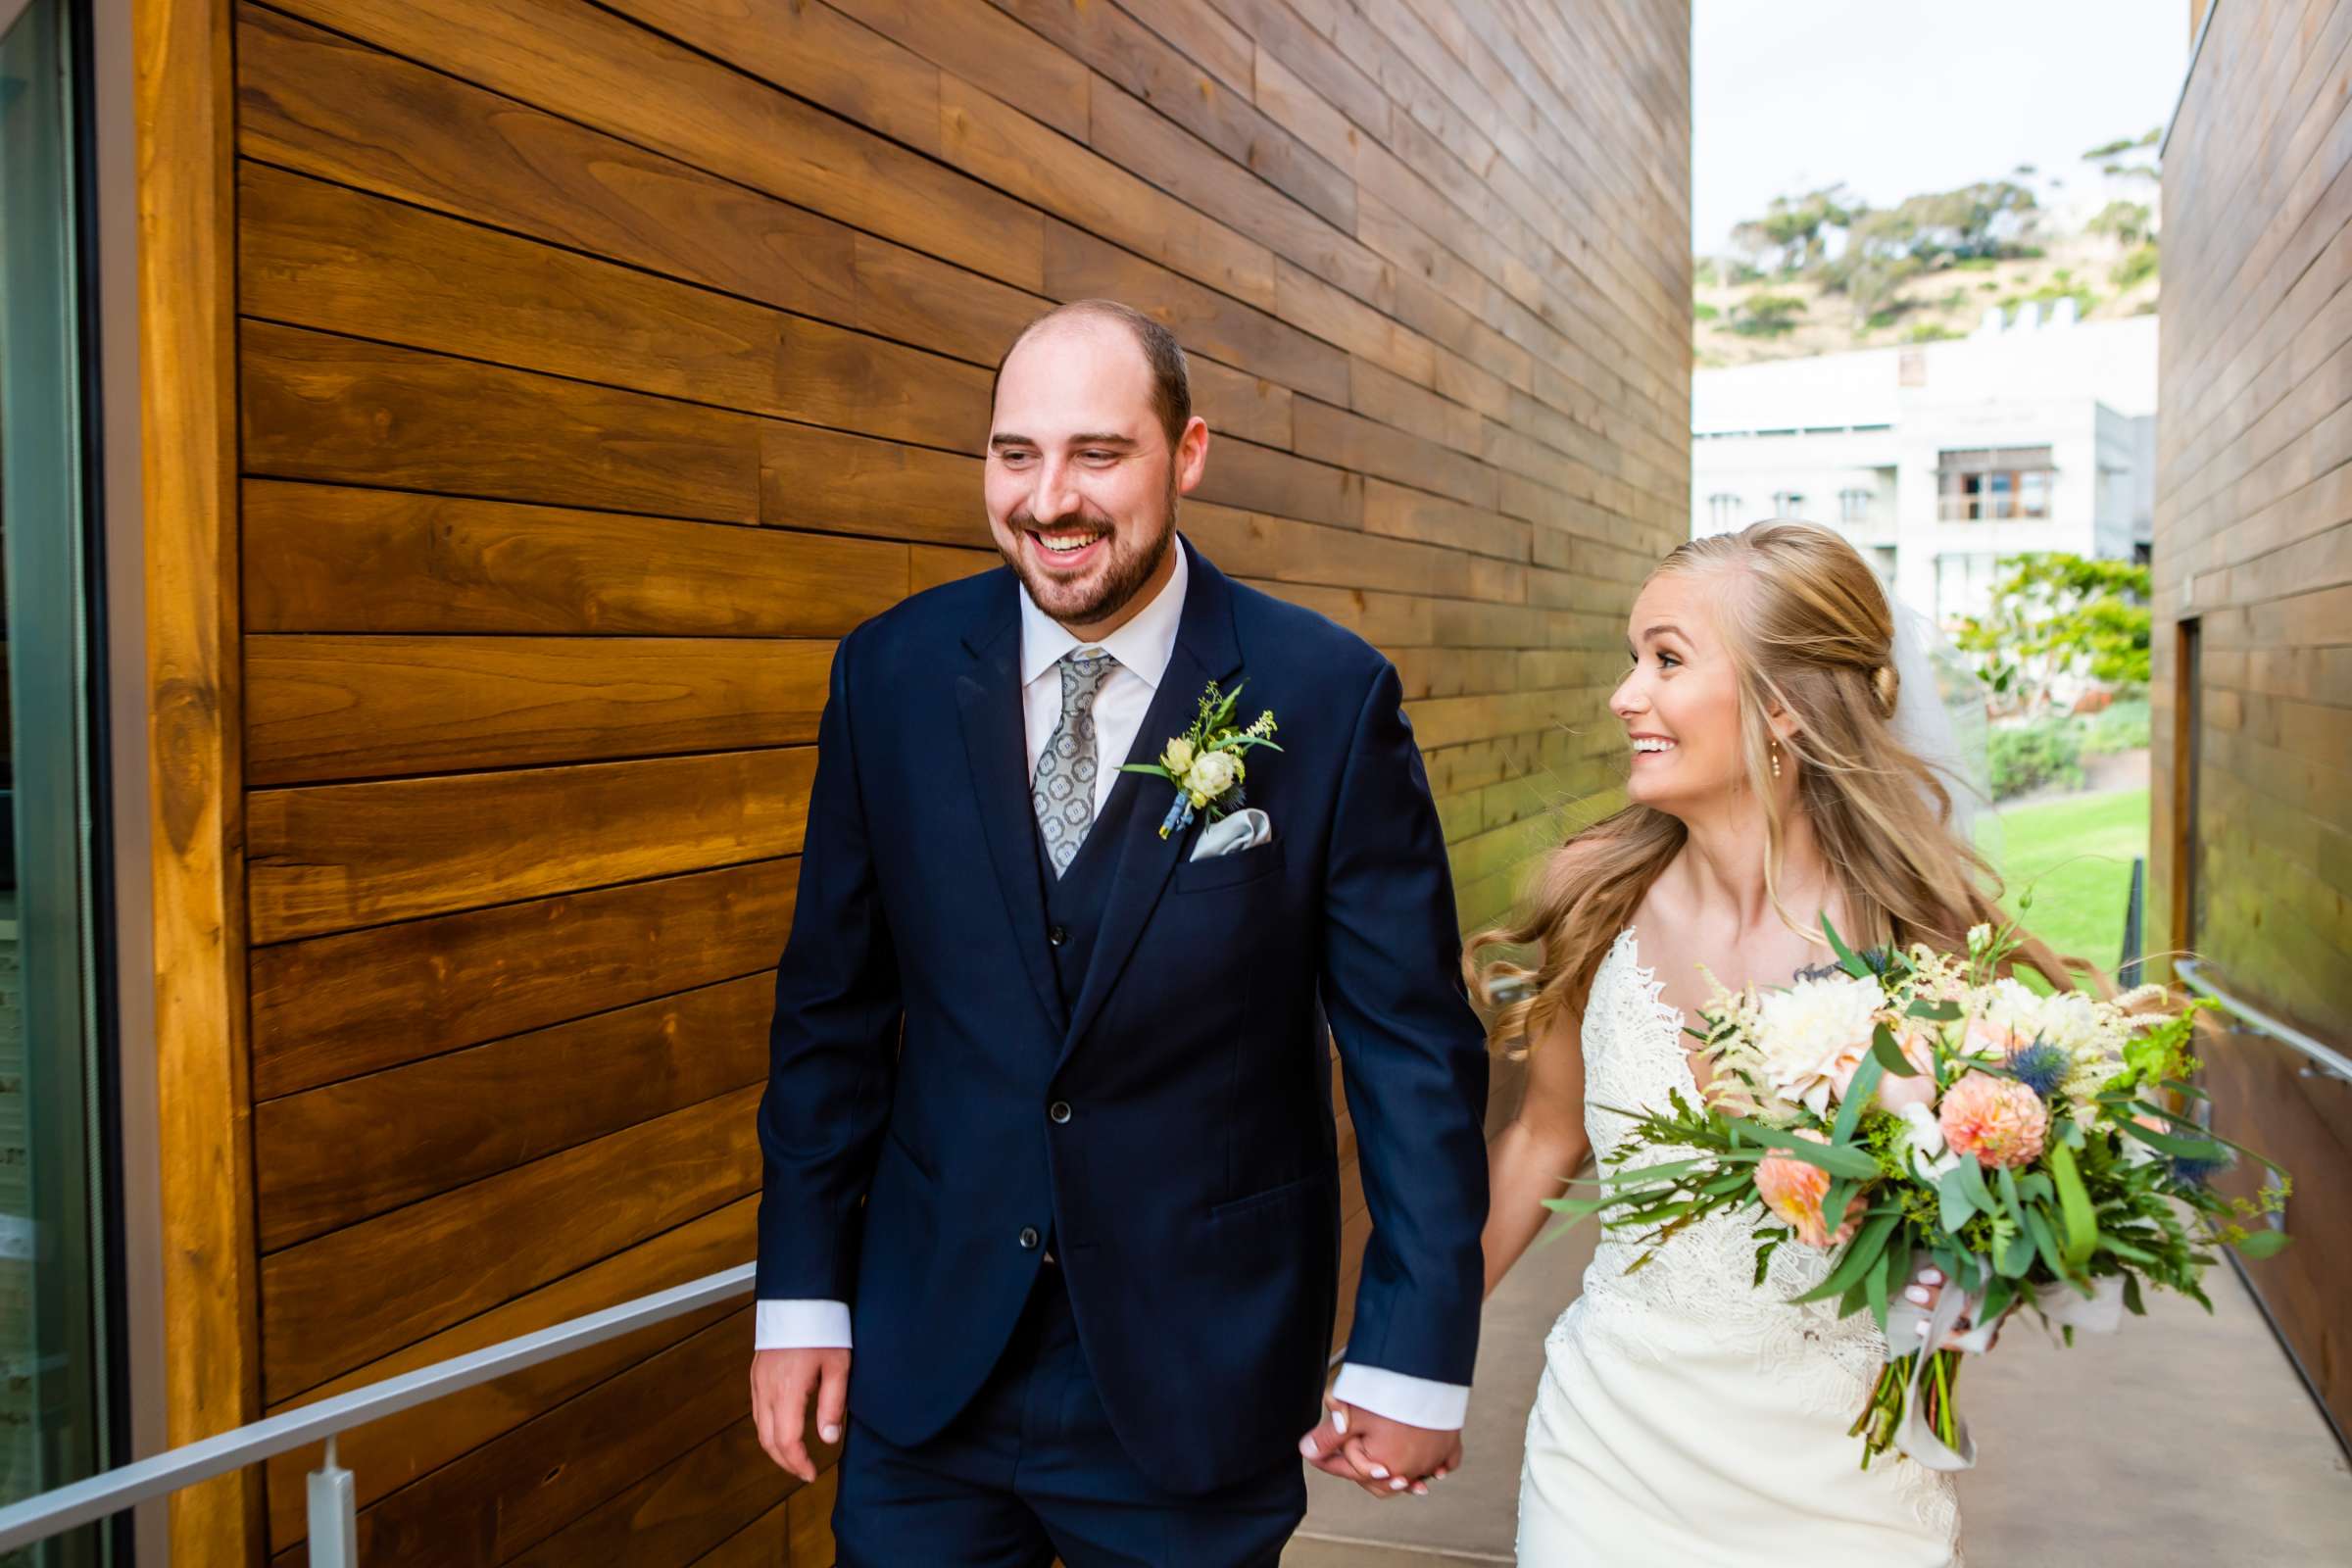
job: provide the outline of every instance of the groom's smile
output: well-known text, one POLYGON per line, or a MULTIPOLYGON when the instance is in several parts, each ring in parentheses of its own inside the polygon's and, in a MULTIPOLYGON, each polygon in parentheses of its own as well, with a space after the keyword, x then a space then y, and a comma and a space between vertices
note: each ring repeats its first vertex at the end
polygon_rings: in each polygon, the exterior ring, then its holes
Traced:
POLYGON ((1172 548, 1178 498, 1199 481, 1209 438, 1204 423, 1163 394, 1159 374, 1138 332, 1125 321, 1081 305, 1046 318, 1015 343, 998 373, 984 481, 986 507, 995 543, 1041 611, 1089 641, 1107 636, 1156 596, 1174 574, 1172 548))

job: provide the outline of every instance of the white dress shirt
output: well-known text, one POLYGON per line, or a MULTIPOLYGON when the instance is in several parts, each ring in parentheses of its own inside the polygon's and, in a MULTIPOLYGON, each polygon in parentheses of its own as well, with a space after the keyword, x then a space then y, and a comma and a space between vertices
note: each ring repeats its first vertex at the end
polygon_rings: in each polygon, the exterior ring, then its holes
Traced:
MULTIPOLYGON (((1038 756, 1060 719, 1062 698, 1057 662, 1075 648, 1100 647, 1118 662, 1101 683, 1093 708, 1099 760, 1095 806, 1098 818, 1120 774, 1113 759, 1126 760, 1173 655, 1190 576, 1187 546, 1178 539, 1172 578, 1143 610, 1101 642, 1085 643, 1043 612, 1023 588, 1019 600, 1025 738, 1032 782, 1038 756)), ((1343 1367, 1333 1390, 1334 1397, 1391 1419, 1434 1430, 1459 1431, 1465 1418, 1469 1388, 1351 1363, 1343 1367)), ((811 1299, 761 1299, 756 1304, 755 1348, 848 1348, 852 1347, 851 1314, 845 1301, 811 1299)), ((1136 760, 1155 760, 1161 736, 1136 760)))

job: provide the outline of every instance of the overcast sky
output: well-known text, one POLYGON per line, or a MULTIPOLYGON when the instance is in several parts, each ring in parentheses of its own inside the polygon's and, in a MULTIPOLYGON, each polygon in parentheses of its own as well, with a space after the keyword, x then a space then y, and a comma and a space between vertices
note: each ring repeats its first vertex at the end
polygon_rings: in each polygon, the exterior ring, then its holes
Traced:
POLYGON ((1875 205, 1891 205, 1908 195, 2002 176, 2023 162, 2067 180, 2065 191, 2040 192, 2046 205, 2062 202, 2098 176, 2080 155, 2094 146, 2166 123, 2180 90, 2190 43, 2184 0, 1693 0, 1694 154, 1693 245, 1701 255, 1721 250, 1734 222, 1762 213, 1772 196, 1841 181, 1875 205))

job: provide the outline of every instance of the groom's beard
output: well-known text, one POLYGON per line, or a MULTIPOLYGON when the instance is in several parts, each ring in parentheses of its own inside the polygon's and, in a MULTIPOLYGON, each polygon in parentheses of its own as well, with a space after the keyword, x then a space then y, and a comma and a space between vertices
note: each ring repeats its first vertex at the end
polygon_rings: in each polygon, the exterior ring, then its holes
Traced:
POLYGON ((1025 511, 1008 519, 1017 544, 1009 552, 1000 545, 1000 555, 1012 567, 1039 608, 1058 623, 1085 625, 1107 619, 1124 610, 1158 570, 1174 541, 1178 492, 1172 483, 1167 490, 1157 529, 1148 539, 1127 528, 1114 528, 1107 540, 1110 560, 1093 583, 1067 583, 1034 568, 1020 540, 1037 519, 1025 511))

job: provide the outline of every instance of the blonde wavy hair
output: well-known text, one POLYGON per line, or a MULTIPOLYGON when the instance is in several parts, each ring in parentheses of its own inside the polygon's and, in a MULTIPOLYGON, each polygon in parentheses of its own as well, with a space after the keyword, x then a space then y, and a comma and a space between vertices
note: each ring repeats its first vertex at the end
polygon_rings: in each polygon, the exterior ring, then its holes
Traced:
MULTIPOLYGON (((1784 921, 1813 940, 1822 939, 1782 905, 1780 883, 1788 825, 1771 779, 1769 714, 1784 711, 1797 721, 1783 746, 1798 769, 1796 799, 1843 897, 1847 940, 1856 947, 1924 943, 1938 951, 1963 951, 1970 925, 2002 922, 2000 878, 1953 825, 1951 796, 1933 768, 1899 740, 1890 725, 1899 695, 1891 609, 1876 574, 1846 539, 1818 525, 1776 519, 1676 546, 1650 575, 1705 577, 1714 585, 1714 616, 1737 670, 1744 780, 1765 808, 1767 893, 1784 921)), ((1494 1001, 1489 1046, 1515 1057, 1564 1014, 1580 1012, 1601 960, 1688 836, 1681 820, 1637 803, 1569 837, 1516 922, 1473 937, 1464 957, 1476 994, 1494 1001), (1535 967, 1481 956, 1496 947, 1539 950, 1535 967)), ((2028 937, 2016 960, 2069 990, 2083 965, 2028 937)))

